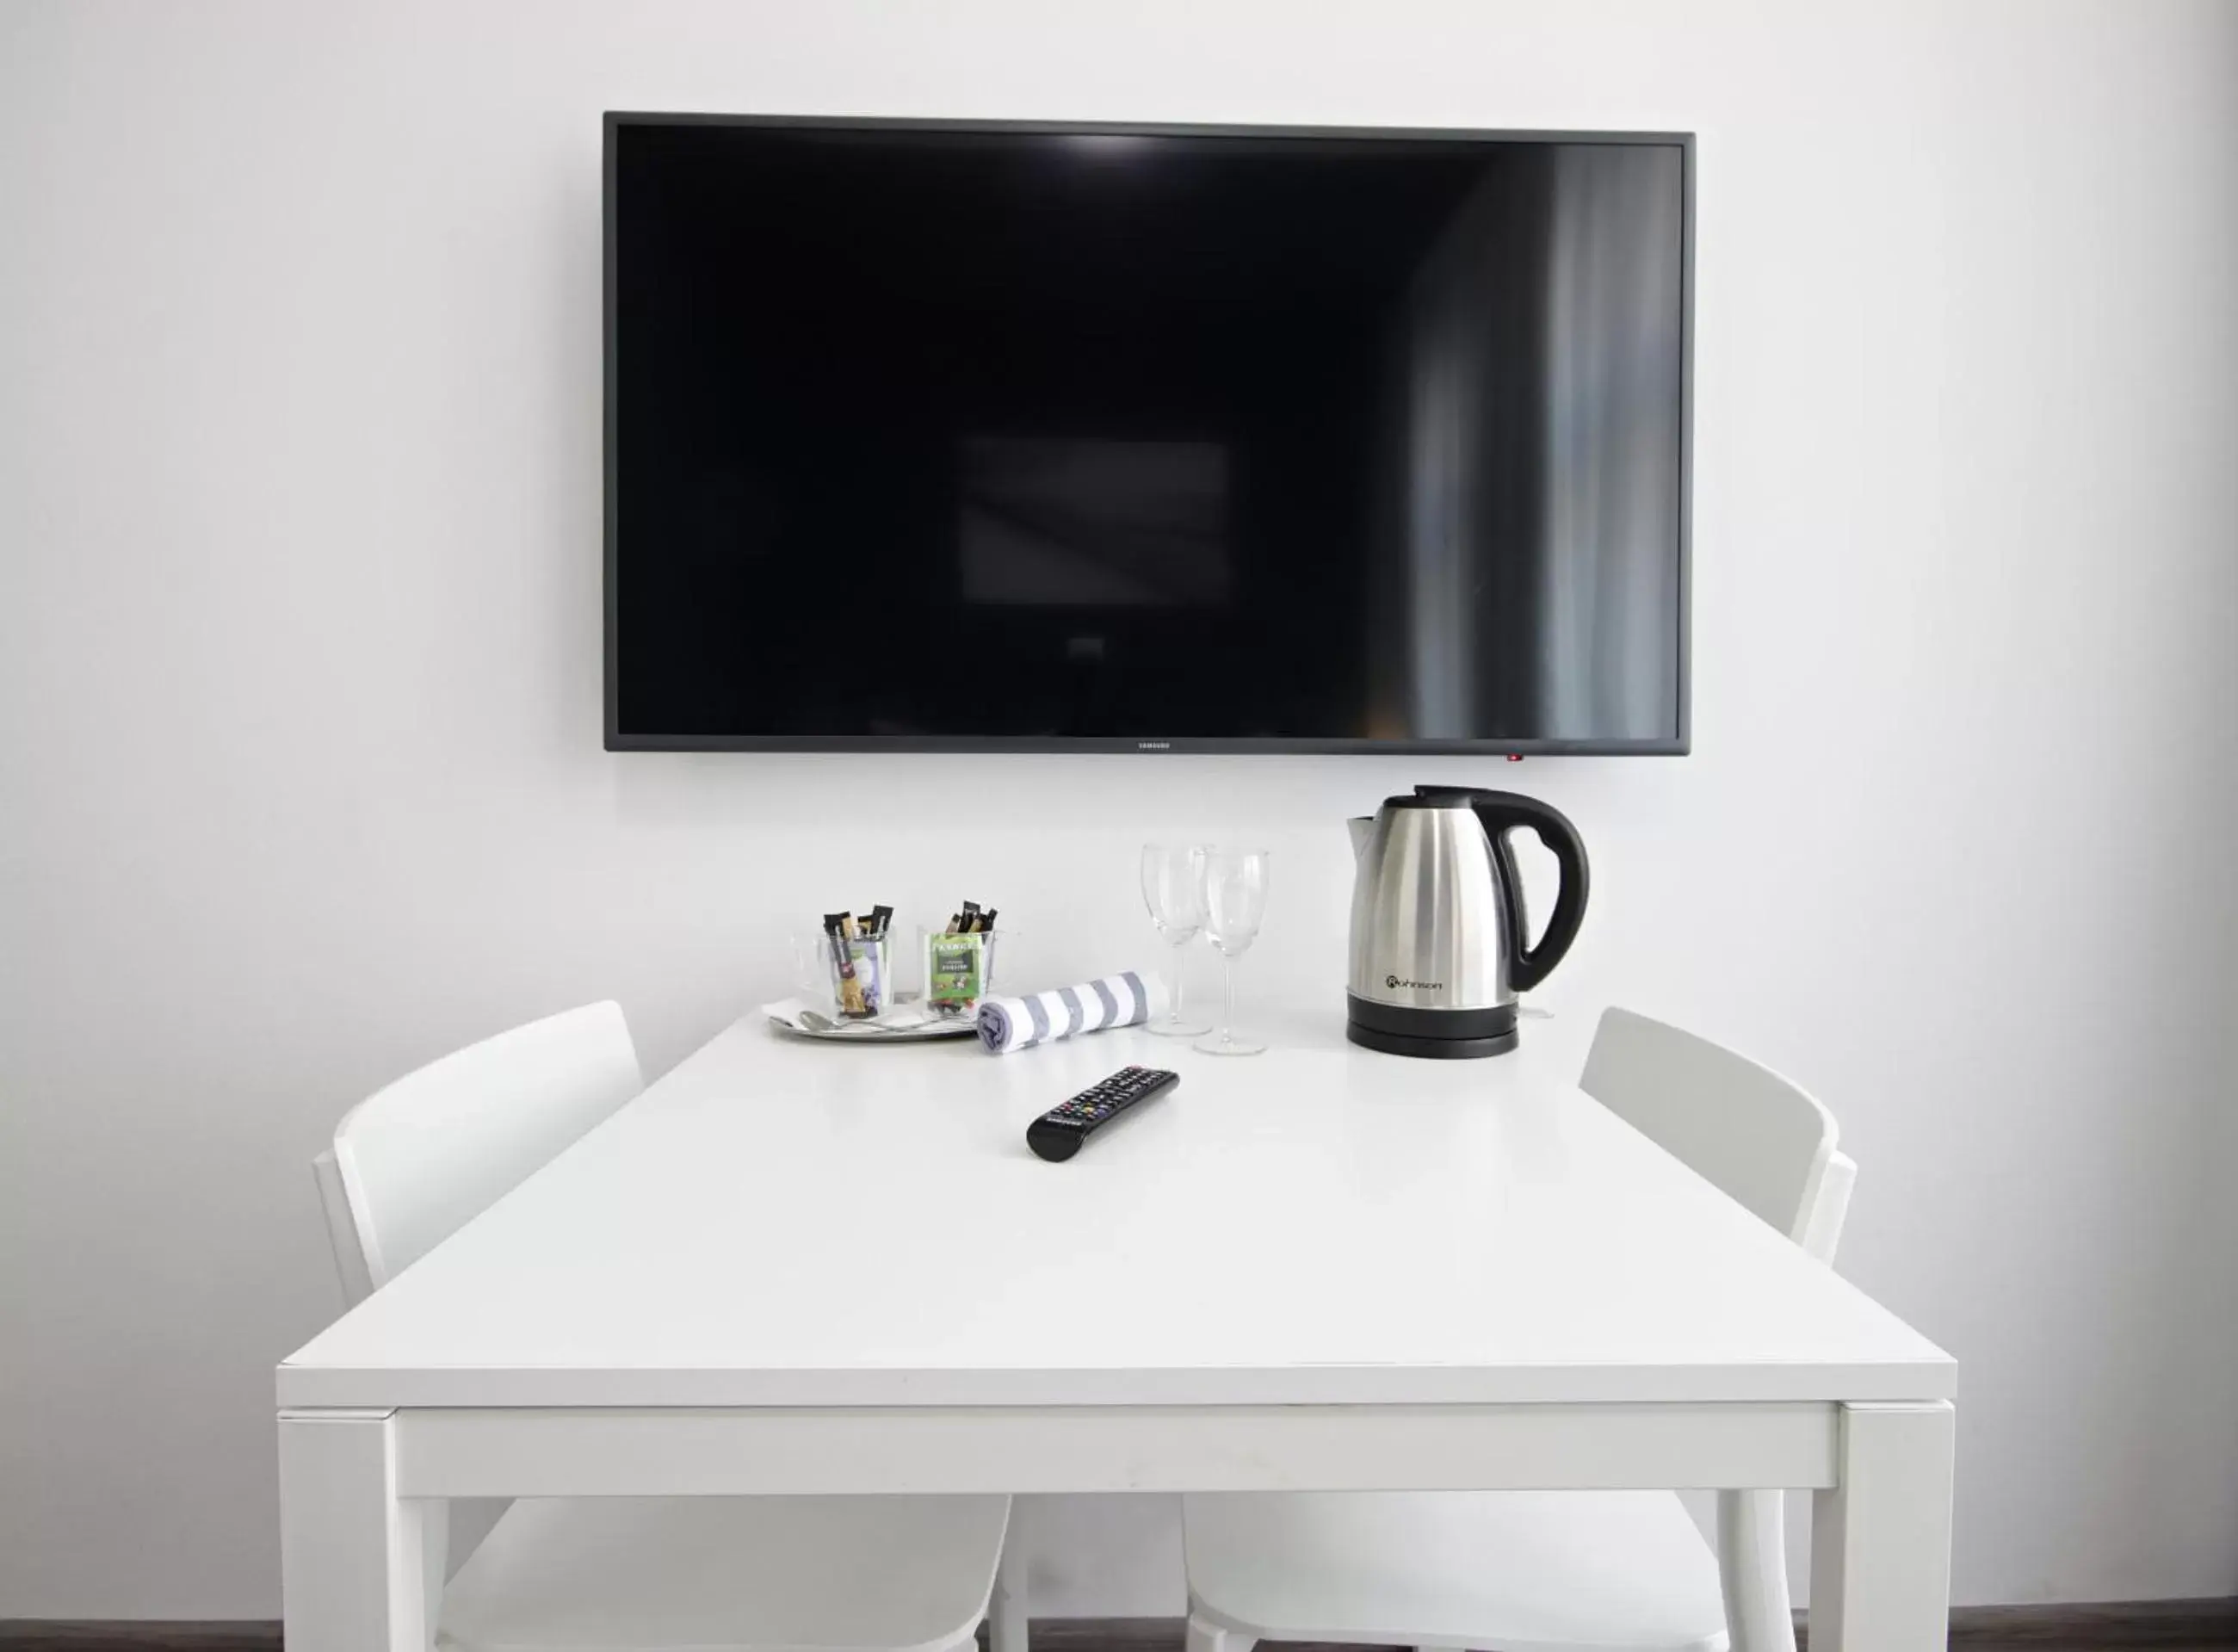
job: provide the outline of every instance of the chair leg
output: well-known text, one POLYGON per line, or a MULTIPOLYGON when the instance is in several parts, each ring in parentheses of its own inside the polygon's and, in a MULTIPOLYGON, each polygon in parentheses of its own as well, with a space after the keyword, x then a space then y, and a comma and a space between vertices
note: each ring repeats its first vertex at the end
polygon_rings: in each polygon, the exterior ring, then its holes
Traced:
POLYGON ((1718 1497, 1718 1551, 1731 1652, 1795 1652, 1794 1629, 1786 1575, 1783 1493, 1774 1490, 1721 1491, 1718 1497))
POLYGON ((454 1578, 512 1506, 510 1499, 450 1499, 448 1517, 448 1536, 445 1572, 446 1579, 454 1578))
POLYGON ((1256 1637, 1233 1631, 1218 1629, 1192 1611, 1188 1621, 1185 1652, 1250 1652, 1256 1642, 1256 1637))

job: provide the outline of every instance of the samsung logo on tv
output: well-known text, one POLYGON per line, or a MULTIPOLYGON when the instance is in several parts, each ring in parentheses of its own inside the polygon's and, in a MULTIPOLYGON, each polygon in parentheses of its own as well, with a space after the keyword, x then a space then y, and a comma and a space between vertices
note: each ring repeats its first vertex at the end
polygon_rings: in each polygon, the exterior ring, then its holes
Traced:
POLYGON ((1166 751, 1171 749, 1171 741, 1138 741, 1136 749, 1143 751, 1166 751))

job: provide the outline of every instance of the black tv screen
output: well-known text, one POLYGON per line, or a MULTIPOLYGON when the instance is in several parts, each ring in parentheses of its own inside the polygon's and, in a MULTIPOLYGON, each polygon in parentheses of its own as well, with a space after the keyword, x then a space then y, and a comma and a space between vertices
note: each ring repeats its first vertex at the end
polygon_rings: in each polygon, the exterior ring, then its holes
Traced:
POLYGON ((606 739, 609 748, 1680 752, 1686 748, 1692 144, 1688 136, 1102 127, 619 115, 606 117, 606 739))

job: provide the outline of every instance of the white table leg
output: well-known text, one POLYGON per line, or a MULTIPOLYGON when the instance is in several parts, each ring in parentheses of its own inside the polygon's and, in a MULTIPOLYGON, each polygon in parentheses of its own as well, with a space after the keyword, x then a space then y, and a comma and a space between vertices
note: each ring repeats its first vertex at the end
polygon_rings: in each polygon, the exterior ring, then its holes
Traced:
POLYGON ((1901 1404, 1857 1404, 1843 1408, 1837 1486, 1814 1494, 1810 1652, 1933 1652, 1948 1645, 1950 1548, 1955 1413, 1949 1402, 1901 1404))
POLYGON ((334 1412, 283 1414, 279 1423, 284 1638, 290 1652, 427 1652, 443 1579, 444 1504, 395 1496, 395 1435, 393 1413, 334 1412))
POLYGON ((989 1652, 1029 1652, 1029 1622, 1030 1600, 1027 1575, 1027 1558, 1020 1527, 1017 1500, 1014 1499, 995 1578, 989 1621, 989 1652))

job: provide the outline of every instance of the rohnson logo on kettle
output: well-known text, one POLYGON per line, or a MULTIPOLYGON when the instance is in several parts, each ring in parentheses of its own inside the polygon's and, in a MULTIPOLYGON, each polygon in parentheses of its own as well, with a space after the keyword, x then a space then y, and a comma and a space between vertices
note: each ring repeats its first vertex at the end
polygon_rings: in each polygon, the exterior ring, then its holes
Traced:
POLYGON ((1430 785, 1386 799, 1375 815, 1347 821, 1355 856, 1347 991, 1347 1037, 1357 1045, 1395 1055, 1450 1058, 1494 1056, 1517 1046, 1518 994, 1536 988, 1563 959, 1579 932, 1587 899, 1588 870, 1585 849, 1573 825, 1555 808, 1526 795, 1472 787, 1430 785), (1533 941, 1509 836, 1520 829, 1538 837, 1559 864, 1559 879, 1552 912, 1533 941))

